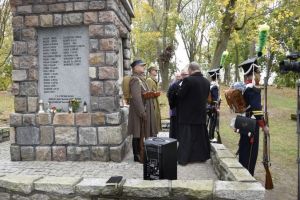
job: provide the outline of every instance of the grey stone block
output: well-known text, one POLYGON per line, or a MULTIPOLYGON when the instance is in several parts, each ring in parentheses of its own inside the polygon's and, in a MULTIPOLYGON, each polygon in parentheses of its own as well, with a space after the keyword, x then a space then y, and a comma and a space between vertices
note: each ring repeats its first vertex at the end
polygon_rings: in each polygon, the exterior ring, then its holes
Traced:
POLYGON ((234 199, 239 200, 243 199, 252 200, 263 200, 264 198, 265 193, 265 189, 261 184, 257 182, 249 183, 245 182, 227 181, 217 181, 215 182, 214 191, 214 199, 218 199, 216 200, 223 199, 234 199))
POLYGON ((17 144, 24 145, 30 145, 39 144, 39 128, 28 126, 30 127, 17 127, 16 130, 16 138, 17 144))
POLYGON ((94 24, 98 22, 98 13, 96 12, 85 12, 84 15, 84 24, 94 24))
POLYGON ((48 5, 33 5, 33 13, 43 13, 48 11, 48 5))
POLYGON ((28 97, 28 112, 32 112, 33 113, 37 112, 38 106, 38 98, 36 97, 28 97))
POLYGON ((101 161, 105 162, 109 161, 109 147, 105 146, 101 147, 95 146, 96 147, 91 147, 91 160, 96 161, 101 161))
POLYGON ((22 39, 26 41, 27 40, 35 40, 37 37, 37 30, 36 32, 35 28, 24 28, 26 29, 22 29, 22 39))
POLYGON ((23 16, 13 16, 12 19, 12 26, 14 29, 23 28, 24 24, 24 20, 23 16))
POLYGON ((66 147, 64 146, 52 146, 52 150, 53 160, 56 161, 66 161, 66 147))
POLYGON ((15 81, 23 81, 27 79, 27 74, 26 70, 12 70, 12 80, 15 81))
POLYGON ((83 23, 83 17, 82 13, 71 13, 67 14, 64 14, 63 17, 63 25, 79 25, 83 23))
POLYGON ((20 95, 29 96, 37 96, 38 94, 38 86, 36 82, 21 82, 20 85, 20 95))
POLYGON ((124 49, 127 48, 125 49, 130 49, 131 48, 130 39, 128 38, 129 39, 124 39, 123 41, 123 45, 124 49))
POLYGON ((10 133, 9 134, 10 138, 10 142, 11 144, 15 144, 16 142, 16 131, 15 127, 10 127, 10 133))
POLYGON ((26 126, 32 126, 36 125, 36 118, 35 114, 24 114, 23 117, 23 125, 26 126))
POLYGON ((116 162, 121 162, 125 156, 125 140, 121 145, 112 147, 110 147, 110 160, 116 162))
POLYGON ((114 81, 105 81, 104 84, 104 91, 105 95, 110 96, 118 95, 119 93, 119 85, 117 81, 113 80, 114 81))
POLYGON ((38 63, 38 57, 36 56, 23 56, 21 57, 20 58, 20 68, 28 69, 32 69, 37 67, 38 63))
POLYGON ((225 180, 233 181, 248 182, 256 182, 256 180, 249 172, 249 171, 244 168, 228 168, 228 173, 225 180))
POLYGON ((100 96, 102 95, 103 97, 104 91, 103 93, 104 89, 103 82, 99 81, 92 81, 90 84, 90 91, 92 96, 100 96))
POLYGON ((76 153, 78 162, 79 161, 85 161, 90 160, 90 152, 89 147, 76 147, 76 153))
POLYGON ((143 198, 161 198, 168 197, 169 195, 169 182, 166 180, 159 180, 151 181, 145 180, 129 179, 128 181, 127 179, 123 187, 123 195, 128 197, 143 198))
POLYGON ((235 157, 230 151, 226 149, 221 149, 223 150, 217 150, 216 156, 218 159, 225 158, 235 158, 235 157))
POLYGON ((77 142, 77 128, 75 127, 56 127, 55 130, 55 140, 56 144, 76 144, 77 142))
POLYGON ((33 191, 33 182, 41 178, 38 176, 34 176, 16 175, 7 175, 3 177, 0 177, 0 187, 9 190, 22 193, 29 194, 33 191))
POLYGON ((14 127, 18 126, 22 126, 22 116, 24 115, 16 113, 12 113, 11 115, 10 113, 10 126, 14 126, 14 127))
POLYGON ((83 195, 87 195, 89 196, 94 195, 98 195, 102 193, 102 191, 106 185, 106 183, 107 179, 93 178, 84 178, 81 182, 76 185, 75 190, 76 188, 76 193, 83 195))
POLYGON ((26 97, 15 97, 14 102, 15 111, 18 112, 26 112, 27 110, 27 104, 26 97))
POLYGON ((90 147, 80 147, 72 146, 68 146, 67 149, 67 160, 74 161, 83 161, 90 160, 90 156, 91 154, 89 148, 90 147))
POLYGON ((123 107, 119 110, 121 110, 122 116, 122 120, 123 122, 128 123, 128 119, 129 109, 128 107, 123 107))
POLYGON ((39 146, 37 147, 36 148, 36 160, 41 161, 51 161, 51 147, 49 146, 50 147, 44 146, 39 146))
POLYGON ((105 25, 104 32, 105 32, 105 36, 115 37, 119 36, 119 32, 117 28, 114 24, 109 24, 111 25, 105 25))
POLYGON ((76 153, 76 146, 68 146, 67 149, 67 160, 70 161, 76 161, 77 158, 76 153))
POLYGON ((214 153, 215 152, 218 150, 226 150, 227 148, 222 144, 215 143, 211 143, 211 149, 214 153))
POLYGON ((35 160, 34 149, 33 147, 29 146, 21 146, 21 160, 24 161, 31 161, 35 160))
POLYGON ((40 26, 43 27, 52 27, 53 25, 53 15, 49 14, 45 14, 47 15, 40 15, 40 26))
POLYGON ((116 145, 121 144, 124 139, 122 133, 122 127, 120 124, 119 126, 103 127, 98 127, 98 134, 99 144, 105 145, 109 144, 112 145, 116 145))
POLYGON ((173 180, 172 183, 172 195, 175 197, 180 197, 183 199, 212 199, 213 195, 213 186, 214 188, 213 180, 173 180))
POLYGON ((117 125, 121 123, 121 118, 122 116, 120 112, 118 112, 114 113, 106 114, 105 117, 106 124, 113 125, 117 125))
POLYGON ((13 82, 11 87, 11 91, 12 95, 16 96, 19 95, 19 83, 13 82))
MULTIPOLYGON (((98 38, 103 37, 104 31, 104 26, 102 25, 90 25, 89 28, 89 36, 92 37, 98 38)), ((104 53, 96 53, 89 56, 94 59, 96 58, 94 57, 98 57, 98 59, 95 59, 97 60, 91 62, 91 64, 96 64, 103 63, 104 61, 105 56, 104 53)))
POLYGON ((49 145, 53 144, 54 140, 54 128, 51 126, 40 126, 40 131, 41 133, 40 138, 41 136, 40 140, 40 144, 45 144, 49 145))
POLYGON ((96 128, 92 127, 80 127, 79 130, 79 144, 82 145, 96 145, 97 143, 97 132, 96 128))
POLYGON ((74 10, 87 10, 89 6, 89 3, 87 2, 75 2, 74 5, 74 10))
POLYGON ((80 183, 81 178, 69 177, 45 177, 35 182, 34 183, 34 189, 38 191, 60 194, 73 194, 75 191, 75 186, 79 181, 80 183))
POLYGON ((58 26, 62 25, 62 15, 60 14, 54 14, 54 21, 53 22, 54 26, 58 26))
POLYGON ((117 110, 117 108, 118 108, 116 104, 115 99, 114 97, 99 97, 99 101, 98 104, 100 111, 102 111, 106 112, 111 113, 117 110))
POLYGON ((28 44, 28 54, 31 55, 37 56, 38 54, 38 46, 37 41, 29 41, 28 44))
POLYGON ((51 124, 52 120, 51 119, 51 114, 49 113, 39 113, 37 117, 37 124, 42 125, 46 125, 51 124))
POLYGON ((131 58, 131 54, 130 49, 124 49, 123 51, 123 55, 125 59, 130 59, 131 58))
POLYGON ((114 52, 106 52, 106 65, 115 66, 116 66, 118 59, 118 55, 114 52))
POLYGON ((100 10, 105 8, 105 1, 91 1, 89 4, 89 9, 94 10, 92 9, 100 10))
POLYGON ((19 6, 17 7, 17 11, 20 15, 22 13, 23 14, 28 13, 32 13, 32 5, 26 5, 22 6, 19 6))
POLYGON ((22 41, 14 41, 13 44, 12 54, 15 55, 21 55, 26 53, 27 51, 27 43, 22 41))
POLYGON ((13 161, 20 161, 21 159, 20 146, 15 145, 11 145, 10 148, 10 153, 12 162, 13 161))

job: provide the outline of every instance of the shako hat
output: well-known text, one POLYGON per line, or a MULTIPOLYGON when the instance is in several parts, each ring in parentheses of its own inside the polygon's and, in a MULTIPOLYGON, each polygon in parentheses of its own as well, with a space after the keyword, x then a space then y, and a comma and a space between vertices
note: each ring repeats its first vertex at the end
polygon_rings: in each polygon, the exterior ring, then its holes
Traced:
POLYGON ((220 70, 222 67, 223 66, 219 66, 218 68, 213 69, 209 71, 208 70, 208 74, 211 76, 209 77, 216 77, 220 75, 220 70))
POLYGON ((253 73, 253 71, 254 69, 254 72, 259 73, 260 71, 257 61, 257 57, 253 57, 255 58, 250 58, 246 60, 240 64, 239 64, 238 68, 242 67, 244 72, 244 75, 248 75, 253 73))

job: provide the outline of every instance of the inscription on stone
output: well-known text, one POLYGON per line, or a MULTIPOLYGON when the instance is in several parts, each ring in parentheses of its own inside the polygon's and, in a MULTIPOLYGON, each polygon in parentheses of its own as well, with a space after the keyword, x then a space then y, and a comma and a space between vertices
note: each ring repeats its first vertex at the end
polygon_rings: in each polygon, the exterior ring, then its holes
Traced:
POLYGON ((70 99, 75 98, 81 101, 81 107, 85 100, 89 105, 90 99, 88 69, 89 65, 88 61, 89 49, 88 31, 87 27, 64 27, 62 28, 50 28, 38 30, 39 56, 39 64, 40 68, 39 75, 39 87, 40 97, 45 103, 67 111, 68 103, 70 99))

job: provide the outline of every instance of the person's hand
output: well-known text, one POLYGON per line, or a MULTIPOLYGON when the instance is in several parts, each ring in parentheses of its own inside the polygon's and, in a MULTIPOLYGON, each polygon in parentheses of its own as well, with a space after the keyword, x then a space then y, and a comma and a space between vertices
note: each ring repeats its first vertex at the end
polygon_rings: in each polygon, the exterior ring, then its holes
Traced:
POLYGON ((234 132, 239 133, 239 129, 234 128, 234 130, 233 128, 234 132))

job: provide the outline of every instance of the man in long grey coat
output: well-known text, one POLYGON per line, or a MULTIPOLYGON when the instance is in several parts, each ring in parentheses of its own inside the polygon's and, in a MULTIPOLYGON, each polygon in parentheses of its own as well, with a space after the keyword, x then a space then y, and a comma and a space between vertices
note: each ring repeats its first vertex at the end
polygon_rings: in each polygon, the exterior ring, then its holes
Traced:
POLYGON ((158 131, 157 130, 155 116, 153 100, 145 79, 144 74, 146 64, 140 60, 135 60, 131 65, 133 74, 132 75, 129 84, 131 98, 130 99, 129 113, 128 124, 128 134, 132 134, 133 136, 132 144, 134 157, 134 161, 141 162, 140 153, 141 149, 140 148, 140 140, 144 140, 144 138, 156 136, 158 131), (140 138, 142 134, 143 138, 140 138))

